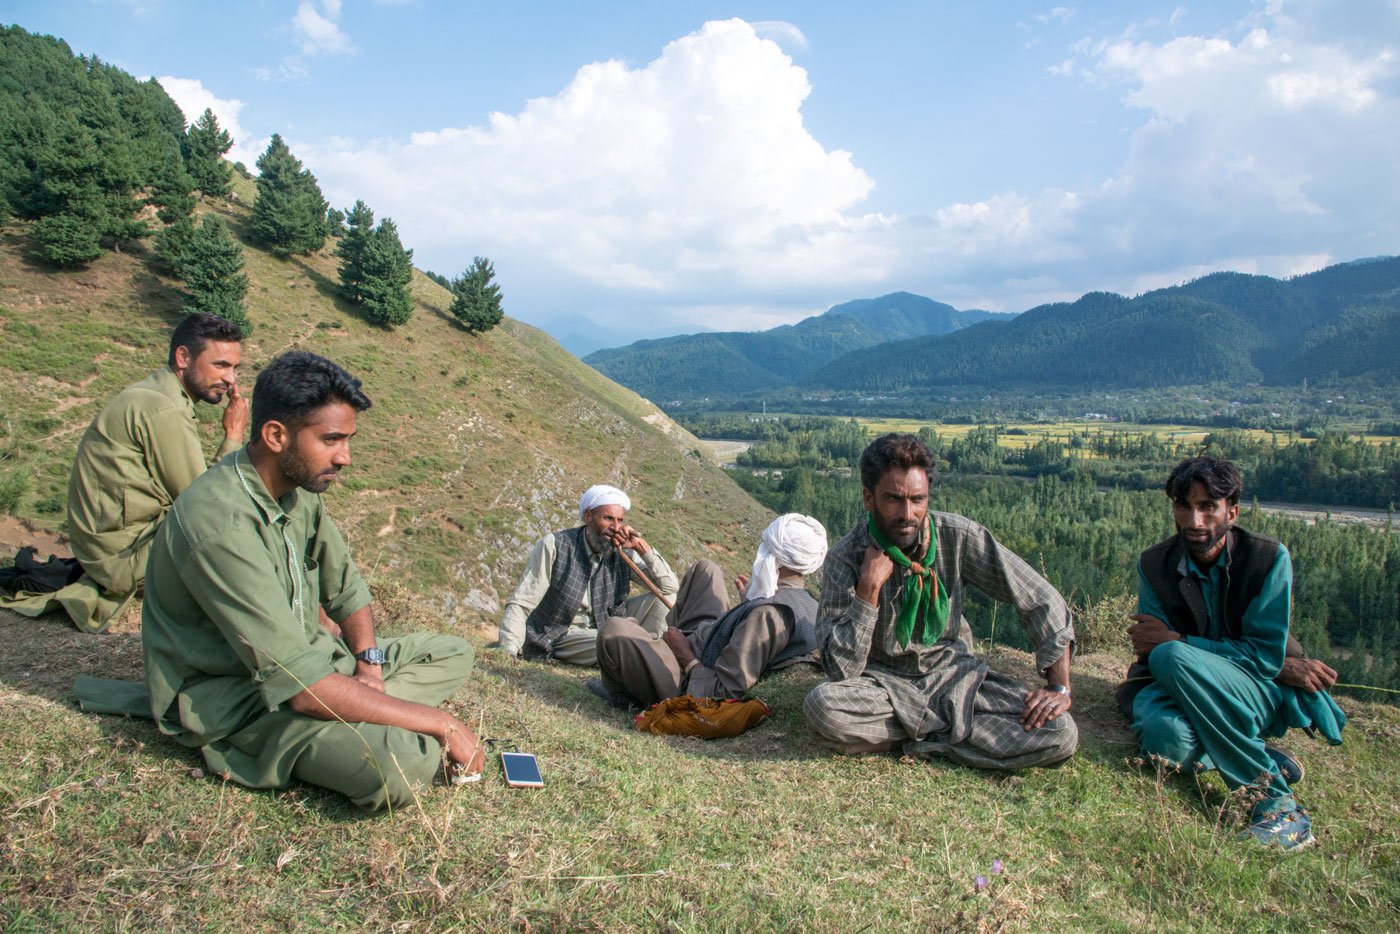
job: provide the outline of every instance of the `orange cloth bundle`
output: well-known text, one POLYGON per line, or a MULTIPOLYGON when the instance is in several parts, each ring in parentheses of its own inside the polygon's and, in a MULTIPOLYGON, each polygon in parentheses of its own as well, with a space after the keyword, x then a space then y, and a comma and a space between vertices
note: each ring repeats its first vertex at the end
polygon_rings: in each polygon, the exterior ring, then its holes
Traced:
POLYGON ((723 700, 711 698, 696 698, 688 694, 663 700, 635 717, 636 727, 639 731, 668 735, 693 736, 710 739, 736 736, 756 725, 771 714, 771 709, 759 700, 723 700))

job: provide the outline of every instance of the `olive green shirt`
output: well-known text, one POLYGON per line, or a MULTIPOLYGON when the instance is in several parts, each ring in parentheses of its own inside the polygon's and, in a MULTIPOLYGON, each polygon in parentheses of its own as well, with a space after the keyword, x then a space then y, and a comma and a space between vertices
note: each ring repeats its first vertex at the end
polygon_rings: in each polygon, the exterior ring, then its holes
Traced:
POLYGON ((355 661, 347 645, 320 626, 318 606, 337 624, 370 603, 370 595, 319 495, 296 489, 274 501, 242 448, 207 470, 178 499, 156 535, 151 552, 142 619, 143 650, 152 715, 163 731, 189 746, 204 746, 233 734, 329 674, 354 674, 355 661))
MULTIPOLYGON (((194 404, 175 373, 166 366, 117 394, 88 426, 80 442, 70 478, 68 497, 68 531, 73 551, 85 572, 106 590, 116 594, 134 593, 144 577, 147 543, 177 496, 205 471, 206 465, 194 418, 194 404)), ((240 439, 225 439, 215 460, 237 448, 240 439)))

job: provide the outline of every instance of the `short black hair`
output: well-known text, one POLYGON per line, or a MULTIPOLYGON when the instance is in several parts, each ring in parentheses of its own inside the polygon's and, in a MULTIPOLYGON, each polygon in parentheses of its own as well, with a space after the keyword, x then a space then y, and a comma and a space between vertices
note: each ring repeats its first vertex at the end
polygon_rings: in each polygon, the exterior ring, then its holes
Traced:
POLYGON ((274 359, 258 376, 254 386, 251 406, 252 438, 259 439, 263 425, 270 421, 278 421, 294 430, 314 411, 331 402, 343 402, 362 412, 372 407, 371 401, 361 390, 361 381, 330 360, 305 350, 292 350, 274 359))
POLYGON ((192 359, 198 357, 210 342, 241 342, 244 336, 238 324, 230 320, 206 313, 193 313, 188 315, 179 323, 171 334, 168 358, 168 365, 172 367, 176 364, 176 349, 184 346, 189 352, 192 359))
POLYGON ((1213 500, 1226 499, 1231 506, 1238 503, 1243 487, 1242 475, 1236 465, 1230 461, 1207 456, 1199 456, 1185 459, 1174 468, 1167 479, 1164 488, 1166 493, 1174 503, 1184 502, 1195 484, 1200 482, 1213 500))
POLYGON ((893 466, 904 470, 922 468, 931 484, 935 469, 935 458, 928 446, 915 435, 909 434, 888 433, 877 438, 868 445, 862 453, 859 462, 860 476, 864 488, 873 492, 881 477, 893 466))

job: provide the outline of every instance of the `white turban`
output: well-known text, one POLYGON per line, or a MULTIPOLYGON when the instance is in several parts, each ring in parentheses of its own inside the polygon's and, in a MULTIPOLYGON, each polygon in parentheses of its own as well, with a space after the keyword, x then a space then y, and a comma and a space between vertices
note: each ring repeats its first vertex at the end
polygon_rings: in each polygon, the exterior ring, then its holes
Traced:
POLYGON ((749 600, 770 597, 777 591, 778 567, 786 567, 805 575, 815 572, 822 566, 828 550, 826 529, 816 519, 800 514, 784 514, 773 521, 763 532, 746 596, 749 600))
POLYGON ((609 505, 620 505, 625 511, 631 508, 630 498, 621 490, 610 485, 601 484, 590 487, 582 496, 579 505, 579 516, 582 521, 586 512, 597 507, 609 505))

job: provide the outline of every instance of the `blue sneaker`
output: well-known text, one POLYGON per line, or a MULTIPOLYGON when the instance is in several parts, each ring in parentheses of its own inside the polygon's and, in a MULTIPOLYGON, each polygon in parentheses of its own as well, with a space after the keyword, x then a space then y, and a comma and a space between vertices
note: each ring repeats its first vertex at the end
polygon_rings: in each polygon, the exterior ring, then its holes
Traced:
POLYGON ((1255 819, 1238 837, 1243 840, 1252 840, 1266 847, 1277 847, 1286 852, 1294 852, 1315 843, 1315 838, 1310 831, 1310 821, 1305 810, 1299 807, 1292 810, 1280 810, 1255 819))
POLYGON ((1277 767, 1284 781, 1291 787, 1302 781, 1305 773, 1302 763, 1288 750, 1269 744, 1265 744, 1265 751, 1277 767))

